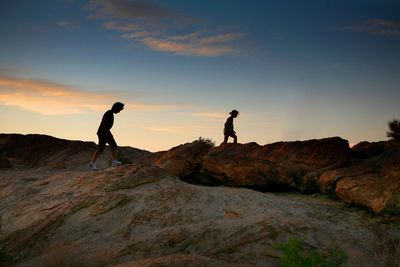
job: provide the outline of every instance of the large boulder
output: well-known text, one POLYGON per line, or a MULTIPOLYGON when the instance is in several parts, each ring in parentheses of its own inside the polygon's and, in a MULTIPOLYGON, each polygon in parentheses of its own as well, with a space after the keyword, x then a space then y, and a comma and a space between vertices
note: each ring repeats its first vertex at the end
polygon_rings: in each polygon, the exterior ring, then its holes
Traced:
POLYGON ((281 166, 295 170, 312 171, 327 168, 334 168, 342 165, 348 161, 350 156, 350 150, 348 141, 338 137, 331 137, 333 138, 318 139, 290 142, 279 142, 263 146, 260 150, 254 151, 254 155, 271 161, 281 166))
POLYGON ((392 142, 367 143, 363 142, 358 145, 353 151, 357 151, 356 156, 352 161, 349 167, 332 170, 321 175, 318 181, 318 185, 321 192, 337 197, 346 202, 352 204, 366 207, 376 213, 383 213, 381 212, 396 214, 400 213, 400 147, 392 142))
POLYGON ((266 190, 273 190, 277 188, 295 188, 302 191, 309 192, 315 192, 318 190, 316 183, 318 176, 327 170, 339 167, 348 162, 350 155, 350 149, 347 141, 337 137, 318 140, 314 140, 290 142, 282 142, 261 146, 255 143, 243 144, 225 144, 211 150, 204 158, 202 172, 206 173, 214 177, 223 184, 234 186, 260 187, 266 190))
POLYGON ((386 212, 384 213, 400 214, 400 178, 398 177, 382 176, 378 174, 364 174, 366 175, 351 177, 346 177, 338 181, 335 192, 338 197, 348 203, 366 207, 377 213, 386 212))
POLYGON ((385 150, 385 146, 386 142, 371 142, 364 141, 357 144, 351 148, 352 156, 353 158, 357 158, 361 159, 370 158, 378 155, 384 152, 385 150))
MULTIPOLYGON (((47 169, 59 169, 82 170, 88 169, 88 163, 97 148, 96 144, 92 142, 75 141, 65 140, 45 135, 29 134, 31 135, 9 134, 0 134, 0 149, 3 161, 8 162, 15 168, 23 169, 24 168, 35 168, 39 167, 47 169)), ((127 147, 119 147, 118 152, 118 158, 125 163, 140 163, 152 153, 143 150, 127 147)), ((99 157, 97 164, 101 169, 110 166, 111 154, 108 147, 99 157)))
POLYGON ((159 159, 155 161, 155 165, 161 168, 174 175, 184 178, 195 172, 201 169, 203 157, 213 146, 212 144, 199 140, 193 141, 195 142, 188 143, 175 147, 168 151, 163 153, 159 159))
POLYGON ((211 150, 204 158, 203 162, 202 171, 213 177, 223 185, 259 188, 263 188, 267 190, 280 185, 289 187, 292 184, 293 180, 290 176, 285 175, 285 171, 276 164, 264 158, 256 156, 254 151, 258 151, 261 147, 255 143, 250 143, 248 144, 224 144, 211 150))

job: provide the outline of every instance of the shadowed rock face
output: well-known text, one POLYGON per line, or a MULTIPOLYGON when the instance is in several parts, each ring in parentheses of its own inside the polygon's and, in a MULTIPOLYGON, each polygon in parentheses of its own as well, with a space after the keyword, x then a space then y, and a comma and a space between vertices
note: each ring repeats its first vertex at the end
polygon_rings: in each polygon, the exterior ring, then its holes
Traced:
MULTIPOLYGON (((400 224, 398 215, 399 167, 399 146, 393 143, 383 143, 383 149, 370 148, 364 143, 355 154, 348 149, 347 141, 338 138, 280 143, 263 146, 253 143, 241 145, 230 144, 214 148, 197 141, 174 148, 167 152, 151 153, 131 148, 122 148, 126 161, 133 164, 107 168, 106 158, 100 172, 89 171, 86 164, 96 147, 93 143, 62 140, 46 136, 0 135, 1 155, 11 166, 0 171, 0 202, 1 226, 0 241, 18 266, 58 266, 67 262, 80 266, 280 266, 280 255, 272 246, 292 238, 304 239, 308 246, 326 251, 339 246, 350 256, 346 266, 395 266, 400 260, 400 224), (263 193, 240 187, 263 187, 267 190, 281 184, 288 188, 316 190, 356 205, 367 207, 378 214, 383 213, 395 215, 390 217, 375 216, 364 210, 349 207, 344 203, 316 195, 263 193), (181 179, 200 177, 197 181, 235 186, 231 187, 206 187, 185 183, 181 179)), ((105 150, 104 157, 110 157, 105 150)))
POLYGON ((363 142, 353 148, 354 152, 354 156, 349 167, 332 170, 325 173, 320 177, 318 182, 321 192, 332 195, 334 195, 348 203, 367 207, 375 213, 383 213, 400 214, 400 145, 390 141, 386 142, 371 143, 363 142))
MULTIPOLYGON (((212 186, 220 185, 250 188, 265 192, 280 192, 299 191, 305 193, 323 193, 340 199, 350 204, 366 207, 375 213, 400 214, 400 145, 392 141, 372 143, 363 142, 350 149, 347 141, 337 137, 323 139, 291 142, 280 142, 262 146, 255 143, 243 144, 226 144, 216 147, 201 141, 196 141, 175 147, 168 151, 155 153, 127 147, 119 148, 119 159, 125 163, 142 164, 160 167, 169 173, 191 183, 212 186)), ((39 167, 45 170, 59 170, 84 171, 88 169, 87 163, 96 149, 96 145, 90 142, 70 141, 42 135, 26 135, 0 134, 0 168, 22 169, 39 167)), ((105 151, 99 159, 98 165, 102 170, 110 165, 110 151, 105 151)))
POLYGON ((391 266, 400 260, 399 255, 400 230, 397 216, 389 219, 372 216, 366 211, 346 208, 342 203, 329 199, 297 194, 275 194, 263 193, 243 188, 215 187, 206 187, 189 184, 157 167, 129 164, 118 167, 111 167, 102 171, 92 172, 33 169, 17 170, 3 170, 0 174, 0 213, 2 217, 2 231, 0 239, 5 245, 7 253, 12 256, 18 266, 56 266, 62 250, 63 262, 70 260, 77 264, 92 263, 87 266, 176 266, 280 266, 280 254, 272 248, 272 244, 284 242, 290 238, 304 239, 308 246, 326 251, 339 246, 350 256, 346 266, 391 266))
POLYGON ((182 145, 175 147, 168 151, 162 154, 160 158, 155 161, 155 165, 160 167, 172 174, 181 177, 185 177, 190 175, 201 168, 202 160, 205 155, 213 146, 201 141, 195 141, 193 142, 182 145))
MULTIPOLYGON (((0 165, 0 168, 10 167, 23 169, 28 168, 41 167, 45 169, 59 169, 82 170, 87 170, 88 163, 97 148, 96 144, 92 142, 72 141, 55 138, 50 136, 33 134, 31 135, 9 134, 0 134, 0 157, 5 163, 0 165)), ((128 147, 119 147, 119 151, 118 158, 126 163, 137 163, 148 157, 151 153, 147 151, 128 147)), ((110 151, 106 149, 99 158, 97 163, 99 167, 104 168, 110 165, 111 157, 110 151)))
POLYGON ((340 138, 335 137, 326 139, 291 142, 282 142, 261 146, 255 143, 243 144, 226 144, 212 148, 204 146, 195 153, 194 152, 200 144, 195 142, 183 145, 162 154, 162 160, 158 161, 158 166, 175 175, 189 182, 206 185, 222 185, 240 187, 247 187, 266 192, 298 191, 306 193, 316 193, 320 192, 340 199, 350 204, 366 207, 375 213, 400 214, 400 146, 394 141, 371 143, 363 142, 350 149, 347 141, 340 138))
POLYGON ((348 161, 350 154, 350 150, 347 141, 340 138, 327 138, 327 139, 292 142, 281 142, 263 146, 253 143, 242 145, 225 145, 212 149, 206 156, 203 161, 203 171, 210 174, 215 177, 224 184, 234 186, 260 187, 267 191, 273 191, 277 186, 280 188, 295 188, 298 190, 308 192, 316 192, 316 181, 312 180, 311 173, 317 173, 344 165, 348 161))

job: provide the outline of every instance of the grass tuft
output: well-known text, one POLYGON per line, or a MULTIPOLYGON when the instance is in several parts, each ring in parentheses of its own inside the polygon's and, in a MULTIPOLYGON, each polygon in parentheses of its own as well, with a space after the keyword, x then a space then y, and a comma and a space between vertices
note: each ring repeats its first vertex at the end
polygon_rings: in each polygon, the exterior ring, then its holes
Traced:
POLYGON ((301 240, 292 238, 287 241, 289 242, 282 244, 276 244, 272 247, 282 252, 282 256, 281 261, 283 267, 338 267, 342 265, 347 261, 348 257, 346 253, 341 249, 336 249, 332 251, 328 254, 324 254, 319 251, 315 249, 309 250, 305 249, 305 242, 301 240))

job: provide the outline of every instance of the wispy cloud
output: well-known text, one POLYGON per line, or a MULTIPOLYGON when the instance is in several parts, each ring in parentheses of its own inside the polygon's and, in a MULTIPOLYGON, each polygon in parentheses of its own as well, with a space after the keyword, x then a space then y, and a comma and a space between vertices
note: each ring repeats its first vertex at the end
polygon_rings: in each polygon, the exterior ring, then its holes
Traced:
POLYGON ((89 2, 91 7, 96 11, 94 16, 102 18, 104 17, 109 18, 141 19, 152 19, 166 18, 181 19, 184 17, 166 8, 161 7, 150 0, 92 0, 89 2))
POLYGON ((66 20, 61 20, 63 21, 58 21, 57 24, 57 26, 64 28, 69 28, 73 26, 74 24, 74 22, 66 20))
POLYGON ((243 33, 233 32, 217 32, 208 30, 200 24, 198 19, 174 11, 158 4, 150 0, 92 0, 90 3, 90 10, 92 10, 94 18, 104 20, 103 27, 107 29, 120 32, 121 38, 139 43, 152 50, 180 55, 209 56, 219 56, 238 53, 240 50, 240 43, 245 37, 243 33), (203 29, 194 31, 192 30, 202 28, 203 29))
POLYGON ((14 78, 6 77, 0 77, 0 103, 11 106, 16 106, 20 108, 48 115, 72 114, 81 113, 88 110, 103 110, 106 106, 107 98, 108 97, 91 93, 82 92, 66 86, 46 81, 14 78))
MULTIPOLYGON (((109 94, 83 91, 72 87, 47 81, 40 80, 24 79, 0 76, 0 104, 19 107, 19 108, 47 115, 61 115, 76 114, 94 111, 103 111, 109 108, 116 99, 109 94)), ((141 111, 160 110, 170 108, 168 105, 157 105, 142 103, 138 103, 131 101, 125 103, 128 110, 141 111)))
POLYGON ((115 30, 123 32, 129 32, 137 30, 142 28, 140 26, 134 23, 126 23, 122 24, 117 21, 109 21, 103 24, 104 28, 111 30, 115 30))
POLYGON ((393 21, 381 19, 370 19, 357 24, 345 27, 344 29, 350 31, 364 32, 369 33, 374 35, 390 37, 400 37, 400 21, 393 21))
POLYGON ((141 127, 144 129, 150 131, 160 132, 173 133, 179 133, 183 132, 183 129, 180 127, 141 127))
POLYGON ((197 132, 201 132, 205 130, 214 130, 219 128, 215 126, 194 125, 186 125, 184 126, 161 126, 157 127, 149 126, 141 126, 141 128, 146 130, 149 131, 157 132, 172 133, 178 134, 179 133, 186 133, 195 131, 197 132))
POLYGON ((178 55, 185 55, 208 56, 218 56, 227 54, 231 54, 238 50, 233 46, 224 44, 218 45, 205 45, 200 42, 184 42, 174 41, 170 39, 163 39, 151 37, 147 37, 140 40, 139 41, 147 46, 152 49, 158 51, 169 52, 178 55))
POLYGON ((227 118, 228 115, 224 113, 206 113, 202 112, 204 113, 193 113, 194 116, 201 117, 217 119, 223 119, 227 118))

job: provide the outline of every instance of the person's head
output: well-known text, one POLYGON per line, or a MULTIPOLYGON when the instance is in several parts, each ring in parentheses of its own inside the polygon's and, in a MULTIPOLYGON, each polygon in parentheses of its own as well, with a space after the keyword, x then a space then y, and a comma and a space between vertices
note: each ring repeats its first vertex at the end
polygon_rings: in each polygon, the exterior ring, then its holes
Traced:
POLYGON ((240 113, 236 110, 232 110, 229 114, 233 117, 236 118, 239 114, 240 113))
POLYGON ((112 113, 118 113, 124 109, 124 104, 120 102, 115 102, 117 103, 114 103, 111 110, 114 112, 112 113))

